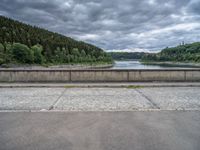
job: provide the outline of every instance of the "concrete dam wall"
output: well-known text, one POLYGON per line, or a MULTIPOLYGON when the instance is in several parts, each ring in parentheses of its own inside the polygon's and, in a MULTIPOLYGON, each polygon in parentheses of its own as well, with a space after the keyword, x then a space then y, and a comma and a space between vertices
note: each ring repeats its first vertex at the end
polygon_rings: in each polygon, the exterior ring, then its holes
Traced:
POLYGON ((106 69, 90 70, 66 70, 62 69, 52 70, 28 70, 5 69, 0 69, 0 82, 134 82, 157 81, 178 81, 182 82, 191 81, 200 81, 200 69, 172 69, 152 70, 110 70, 106 69))

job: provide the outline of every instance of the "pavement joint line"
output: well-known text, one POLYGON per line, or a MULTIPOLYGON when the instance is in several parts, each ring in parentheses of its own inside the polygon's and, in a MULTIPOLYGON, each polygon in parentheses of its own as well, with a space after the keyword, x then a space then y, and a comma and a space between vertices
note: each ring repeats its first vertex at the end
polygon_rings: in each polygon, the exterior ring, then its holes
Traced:
POLYGON ((135 89, 135 91, 136 91, 143 97, 149 101, 153 106, 154 107, 157 109, 160 109, 160 107, 151 99, 143 93, 138 89, 135 89))
POLYGON ((67 89, 65 88, 61 94, 56 100, 57 101, 54 101, 52 105, 48 108, 48 111, 53 110, 55 105, 59 102, 60 98, 63 96, 67 89))

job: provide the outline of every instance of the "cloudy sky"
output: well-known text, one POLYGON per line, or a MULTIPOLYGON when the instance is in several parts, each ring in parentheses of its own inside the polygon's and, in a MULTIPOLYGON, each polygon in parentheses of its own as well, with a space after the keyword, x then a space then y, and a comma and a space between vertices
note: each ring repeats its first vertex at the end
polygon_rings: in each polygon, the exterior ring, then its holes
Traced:
POLYGON ((200 41, 200 0, 1 0, 0 5, 0 15, 6 16, 34 25, 46 28, 52 31, 61 33, 68 36, 94 44, 106 50, 140 51, 157 51, 163 48, 177 45, 183 41, 187 43, 198 41, 200 41))

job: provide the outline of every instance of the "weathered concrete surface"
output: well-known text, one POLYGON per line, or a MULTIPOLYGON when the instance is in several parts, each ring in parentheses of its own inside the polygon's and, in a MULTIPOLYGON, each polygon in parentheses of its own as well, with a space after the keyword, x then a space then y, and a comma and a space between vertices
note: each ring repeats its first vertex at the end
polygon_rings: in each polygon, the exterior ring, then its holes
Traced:
POLYGON ((159 112, 94 112, 58 113, 54 112, 48 113, 0 113, 0 149, 5 150, 49 150, 200 150, 200 111, 161 111, 159 112))
MULTIPOLYGON (((185 79, 185 72, 183 71, 172 71, 174 70, 168 71, 163 71, 165 70, 159 71, 149 71, 151 70, 145 71, 145 70, 143 71, 130 71, 129 74, 129 81, 184 81, 185 79)), ((193 79, 191 78, 187 78, 191 80, 193 79)))
POLYGON ((99 150, 161 150, 200 150, 200 87, 170 87, 122 88, 71 88, 0 88, 0 150, 47 150, 99 150), (36 111, 36 112, 18 112, 19 110, 36 111), (17 112, 5 112, 8 110, 17 110, 17 112), (38 112, 38 111, 45 109, 49 111, 38 112), (65 112, 58 112, 63 109, 65 112))
POLYGON ((70 72, 66 71, 58 70, 55 71, 51 70, 20 70, 22 71, 17 70, 9 71, 11 70, 6 70, 4 71, 0 70, 0 82, 69 82, 70 80, 70 72))
POLYGON ((120 111, 144 109, 153 109, 154 107, 151 103, 142 96, 138 92, 133 89, 120 88, 116 89, 106 88, 93 88, 89 90, 85 88, 84 89, 80 88, 74 88, 72 89, 67 89, 59 100, 58 103, 55 104, 54 108, 55 110, 84 111, 112 111, 112 110, 116 111, 120 111))
POLYGON ((74 88, 0 88, 0 111, 9 110, 44 110, 42 109, 51 110, 79 111, 122 111, 145 110, 200 110, 200 87, 156 87, 152 88, 150 87, 142 88, 137 88, 74 88))
POLYGON ((138 89, 140 91, 147 97, 150 99, 160 107, 160 109, 172 109, 172 110, 176 109, 180 110, 179 109, 187 110, 188 109, 192 110, 193 109, 197 110, 199 109, 200 111, 200 89, 199 87, 193 88, 188 88, 184 87, 178 88, 172 88, 166 87, 168 88, 155 88, 157 89, 152 88, 148 88, 138 89))
POLYGON ((200 76, 200 72, 198 71, 187 71, 186 73, 185 71, 186 80, 188 80, 188 81, 190 80, 193 81, 191 80, 196 81, 194 80, 198 81, 199 81, 200 76))
POLYGON ((123 82, 156 81, 185 81, 183 82, 190 81, 200 81, 200 69, 177 69, 179 70, 174 69, 168 70, 170 69, 160 70, 117 70, 105 69, 99 70, 101 69, 95 70, 66 70, 62 69, 52 70, 51 69, 47 70, 48 69, 42 70, 21 70, 13 69, 15 70, 9 69, 0 69, 0 82, 103 82, 123 82))
POLYGON ((65 89, 55 88, 9 88, 5 89, 4 88, 0 89, 0 110, 37 110, 46 109, 48 110, 53 103, 57 100, 65 89))
POLYGON ((93 70, 89 71, 89 70, 87 71, 83 70, 81 71, 72 71, 71 74, 71 81, 74 82, 78 82, 76 81, 80 82, 91 81, 95 82, 104 81, 127 81, 128 79, 128 75, 126 71, 117 71, 111 70, 113 71, 105 70, 95 70, 97 71, 93 70))

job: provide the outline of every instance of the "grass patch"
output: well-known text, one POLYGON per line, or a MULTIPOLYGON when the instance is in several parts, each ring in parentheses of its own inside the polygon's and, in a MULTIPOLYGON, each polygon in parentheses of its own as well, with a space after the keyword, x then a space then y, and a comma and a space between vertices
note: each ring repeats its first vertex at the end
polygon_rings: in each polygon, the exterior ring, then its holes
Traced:
POLYGON ((145 86, 135 85, 130 85, 126 87, 129 89, 136 89, 145 88, 145 86))
POLYGON ((70 88, 76 88, 76 86, 66 85, 63 87, 67 89, 70 88))

